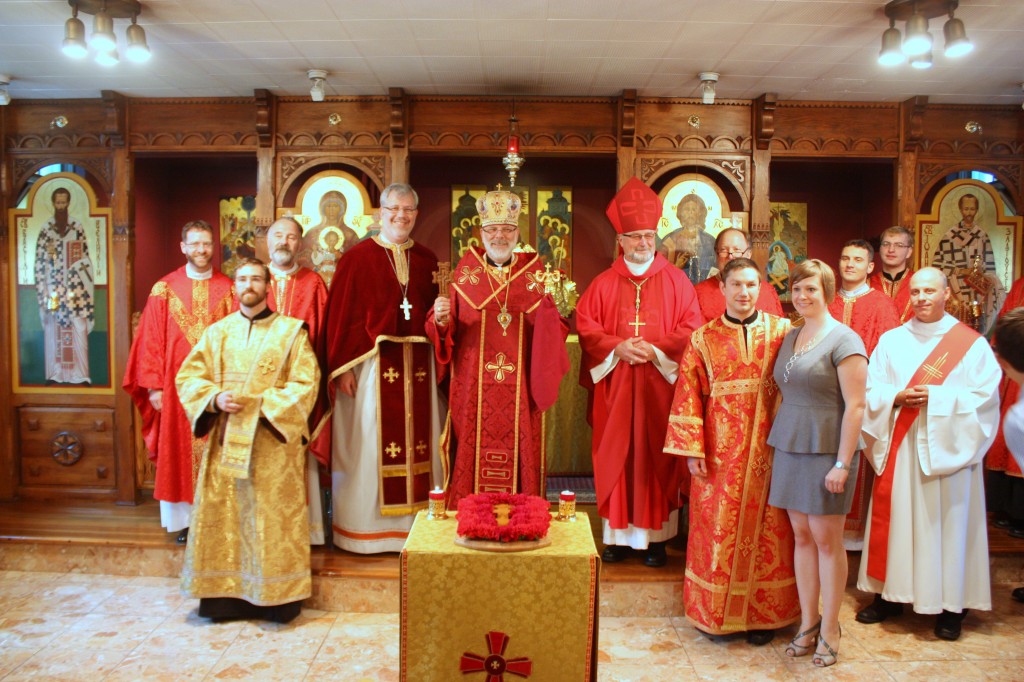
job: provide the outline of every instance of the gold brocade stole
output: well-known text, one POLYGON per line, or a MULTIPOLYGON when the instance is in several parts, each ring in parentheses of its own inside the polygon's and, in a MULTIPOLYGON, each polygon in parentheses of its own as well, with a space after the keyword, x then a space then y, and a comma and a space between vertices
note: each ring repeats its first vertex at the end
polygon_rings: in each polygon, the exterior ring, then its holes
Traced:
POLYGON ((460 267, 451 286, 468 305, 481 313, 476 370, 476 420, 474 438, 474 493, 496 492, 517 493, 518 489, 520 422, 522 414, 529 409, 530 398, 526 379, 524 375, 526 316, 537 309, 544 297, 544 287, 536 278, 537 255, 518 253, 514 271, 508 277, 508 299, 505 287, 490 281, 486 263, 481 255, 474 251, 478 265, 460 267), (511 319, 504 330, 498 320, 502 305, 507 299, 511 319))
POLYGON ((431 462, 437 442, 431 426, 431 392, 435 389, 430 373, 433 349, 429 343, 396 338, 378 338, 377 411, 379 442, 378 494, 381 516, 404 516, 426 508, 431 487, 431 462))
POLYGON ((253 357, 255 361, 250 366, 248 374, 240 390, 235 393, 236 402, 243 404, 243 409, 237 413, 227 415, 219 468, 224 473, 235 478, 246 479, 249 475, 253 443, 261 414, 261 398, 263 393, 276 385, 286 358, 302 326, 302 321, 276 314, 253 357))

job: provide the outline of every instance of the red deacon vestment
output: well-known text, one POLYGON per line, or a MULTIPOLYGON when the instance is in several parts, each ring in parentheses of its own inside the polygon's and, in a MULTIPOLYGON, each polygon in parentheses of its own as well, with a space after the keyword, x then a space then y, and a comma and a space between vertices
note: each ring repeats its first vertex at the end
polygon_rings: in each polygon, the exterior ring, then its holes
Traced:
MULTIPOLYGON (((999 431, 995 441, 987 453, 985 460, 985 467, 997 471, 1002 471, 1011 476, 1021 477, 1022 473, 1016 461, 1008 449, 1003 432, 1003 421, 1008 410, 1018 401, 1020 393, 1020 385, 1003 375, 1000 387, 1000 407, 1001 415, 999 431)), ((1024 278, 1019 278, 1012 286, 999 313, 999 318, 1015 308, 1024 306, 1024 278)))
POLYGON ((671 511, 681 506, 681 483, 689 474, 678 458, 663 453, 669 411, 679 364, 692 332, 703 324, 693 286, 681 270, 672 267, 666 258, 658 253, 645 273, 634 276, 621 256, 610 269, 598 275, 581 297, 577 308, 577 324, 583 356, 580 383, 592 391, 593 458, 599 515, 614 529, 635 528, 658 531, 668 519, 671 511), (652 362, 630 365, 611 357, 616 346, 626 339, 640 336, 666 355, 672 364, 669 380, 652 362), (597 367, 604 374, 595 381, 592 372, 597 367), (640 307, 636 308, 639 283, 640 307))
POLYGON ((908 266, 895 281, 885 276, 882 271, 878 271, 870 276, 869 281, 871 288, 881 292, 893 301, 900 319, 900 323, 906 322, 914 316, 912 307, 910 303, 910 280, 915 272, 908 266))
MULTIPOLYGON (((709 322, 722 316, 726 310, 725 300, 720 288, 721 278, 715 275, 696 285, 695 288, 697 299, 704 322, 709 322)), ((762 282, 757 301, 755 306, 757 310, 781 317, 784 316, 782 305, 775 288, 762 282)))
POLYGON ((708 475, 693 477, 690 489, 690 519, 684 583, 685 617, 705 633, 717 634, 778 628, 798 620, 800 611, 794 572, 794 543, 791 525, 785 511, 767 504, 774 452, 767 442, 777 406, 778 389, 772 374, 780 346, 790 326, 788 320, 759 313, 756 320, 745 326, 720 317, 695 331, 682 361, 672 404, 665 451, 678 456, 704 458, 708 475))
POLYGON ((442 440, 442 450, 455 455, 448 491, 448 508, 455 508, 462 497, 475 493, 495 491, 544 495, 545 461, 541 414, 556 401, 559 385, 569 366, 565 342, 569 329, 536 275, 543 273, 536 253, 514 253, 512 263, 498 275, 498 268, 487 264, 484 250, 472 246, 460 260, 453 272, 450 322, 444 327, 436 327, 432 309, 427 321, 427 335, 433 340, 440 374, 446 369, 450 375, 449 425, 442 440))
POLYGON ((122 387, 129 392, 142 418, 142 432, 150 458, 156 465, 154 498, 171 503, 192 503, 194 486, 206 438, 194 438, 175 386, 175 378, 181 364, 208 326, 229 314, 234 305, 232 280, 216 271, 207 279, 190 279, 184 265, 157 282, 153 287, 140 319, 131 348, 122 387), (161 411, 154 410, 149 400, 149 390, 163 390, 161 411))
MULTIPOLYGON (((828 309, 833 318, 851 328, 861 338, 870 357, 881 335, 901 324, 894 302, 882 292, 869 287, 865 292, 847 298, 838 290, 828 309)), ((844 527, 844 542, 846 549, 855 551, 862 549, 868 509, 874 476, 872 468, 862 461, 856 477, 853 502, 844 527)))

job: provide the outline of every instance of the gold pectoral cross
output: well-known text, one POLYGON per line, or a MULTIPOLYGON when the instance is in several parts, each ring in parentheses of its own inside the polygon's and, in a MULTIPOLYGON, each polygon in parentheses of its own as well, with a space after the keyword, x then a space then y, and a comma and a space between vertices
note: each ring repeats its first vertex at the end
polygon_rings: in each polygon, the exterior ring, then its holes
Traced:
POLYGON ((635 316, 634 321, 627 323, 627 326, 632 326, 634 331, 634 336, 639 336, 639 327, 646 326, 646 323, 640 321, 641 294, 641 287, 647 282, 649 278, 637 282, 631 279, 629 281, 636 287, 635 310, 635 316))

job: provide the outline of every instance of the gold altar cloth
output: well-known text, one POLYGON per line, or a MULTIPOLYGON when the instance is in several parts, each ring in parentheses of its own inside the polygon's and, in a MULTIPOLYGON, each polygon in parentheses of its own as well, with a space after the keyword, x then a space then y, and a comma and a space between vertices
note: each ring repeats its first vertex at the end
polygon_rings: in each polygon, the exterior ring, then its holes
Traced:
POLYGON ((446 521, 427 520, 425 511, 418 514, 401 555, 401 680, 409 682, 447 682, 453 680, 486 682, 504 669, 503 682, 524 679, 513 671, 527 669, 529 682, 596 680, 596 661, 598 618, 598 592, 600 565, 587 515, 578 511, 576 523, 552 521, 549 535, 551 546, 523 552, 500 553, 474 550, 455 545, 457 521, 453 513, 446 521), (488 637, 488 633, 504 633, 505 637, 488 637))

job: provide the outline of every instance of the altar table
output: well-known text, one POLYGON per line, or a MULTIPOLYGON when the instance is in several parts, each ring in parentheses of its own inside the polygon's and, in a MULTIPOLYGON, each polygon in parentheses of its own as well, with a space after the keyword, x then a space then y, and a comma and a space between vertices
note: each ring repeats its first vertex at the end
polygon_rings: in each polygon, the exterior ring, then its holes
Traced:
POLYGON ((464 548, 455 544, 457 522, 452 512, 447 520, 430 520, 422 510, 418 514, 401 555, 401 680, 411 682, 499 682, 596 681, 596 666, 600 561, 586 513, 577 513, 577 522, 551 521, 550 546, 525 552, 497 553, 464 548))

